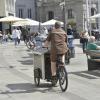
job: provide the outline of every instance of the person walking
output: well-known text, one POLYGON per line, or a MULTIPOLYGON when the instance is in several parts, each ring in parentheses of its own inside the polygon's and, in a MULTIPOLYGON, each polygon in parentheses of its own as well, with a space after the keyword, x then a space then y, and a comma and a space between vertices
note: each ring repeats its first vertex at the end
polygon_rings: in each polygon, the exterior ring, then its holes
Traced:
POLYGON ((17 39, 19 45, 20 43, 21 35, 21 31, 18 27, 17 30, 17 39))
POLYGON ((12 32, 12 38, 16 47, 17 43, 18 45, 18 38, 20 38, 20 33, 18 29, 14 27, 13 31, 12 32))
POLYGON ((71 53, 70 56, 72 59, 75 55, 75 51, 73 41, 74 40, 73 31, 71 25, 68 25, 67 32, 68 42, 68 46, 70 50, 71 53))
POLYGON ((27 28, 23 27, 21 27, 22 36, 24 41, 24 42, 28 41, 28 36, 29 32, 27 28))
POLYGON ((2 32, 1 30, 0 32, 0 43, 2 44, 3 37, 2 32))
POLYGON ((65 55, 68 50, 67 43, 67 35, 65 31, 61 28, 61 26, 60 22, 56 22, 55 25, 54 29, 49 33, 47 38, 44 44, 44 47, 48 47, 49 43, 51 44, 50 49, 50 54, 51 62, 51 66, 52 80, 52 85, 54 80, 55 80, 56 76, 56 60, 58 56, 59 56, 63 63, 64 63, 65 59, 65 55))
POLYGON ((82 47, 83 53, 85 53, 85 49, 86 49, 89 37, 89 35, 87 31, 84 31, 80 33, 80 43, 82 43, 82 47))

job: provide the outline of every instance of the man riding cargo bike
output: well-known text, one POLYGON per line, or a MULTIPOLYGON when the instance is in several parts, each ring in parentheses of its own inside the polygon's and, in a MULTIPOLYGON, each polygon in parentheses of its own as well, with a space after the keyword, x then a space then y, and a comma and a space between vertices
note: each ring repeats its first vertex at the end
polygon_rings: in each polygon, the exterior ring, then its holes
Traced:
POLYGON ((62 91, 65 91, 67 88, 68 84, 68 80, 67 71, 66 72, 64 61, 65 63, 65 54, 67 53, 68 49, 67 45, 66 41, 67 43, 67 38, 66 34, 64 30, 62 30, 60 22, 56 22, 55 25, 55 26, 50 33, 49 33, 47 38, 45 42, 44 43, 43 47, 46 47, 46 49, 49 45, 50 43, 50 56, 51 64, 50 62, 51 66, 51 78, 52 86, 55 86, 56 85, 58 80, 59 80, 59 84, 61 88, 62 91))

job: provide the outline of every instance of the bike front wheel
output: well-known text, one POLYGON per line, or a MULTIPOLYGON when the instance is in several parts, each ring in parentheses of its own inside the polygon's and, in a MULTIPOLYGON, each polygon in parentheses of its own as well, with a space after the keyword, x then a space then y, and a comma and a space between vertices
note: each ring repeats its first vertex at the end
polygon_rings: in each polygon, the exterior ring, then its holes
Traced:
POLYGON ((62 91, 63 92, 67 90, 68 84, 68 75, 66 70, 64 66, 61 66, 59 69, 59 84, 62 91))
POLYGON ((36 44, 30 41, 29 40, 26 44, 27 48, 30 49, 34 49, 35 45, 36 44))

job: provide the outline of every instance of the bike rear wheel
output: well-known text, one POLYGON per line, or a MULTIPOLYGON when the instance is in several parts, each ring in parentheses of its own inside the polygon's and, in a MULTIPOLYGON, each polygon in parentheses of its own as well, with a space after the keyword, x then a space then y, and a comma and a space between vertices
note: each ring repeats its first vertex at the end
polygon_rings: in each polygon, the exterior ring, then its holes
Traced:
POLYGON ((63 92, 67 90, 68 84, 68 75, 66 70, 64 66, 61 66, 59 69, 59 84, 62 91, 63 92))
POLYGON ((40 84, 40 73, 41 75, 40 69, 35 69, 34 72, 34 81, 36 86, 39 86, 40 84))

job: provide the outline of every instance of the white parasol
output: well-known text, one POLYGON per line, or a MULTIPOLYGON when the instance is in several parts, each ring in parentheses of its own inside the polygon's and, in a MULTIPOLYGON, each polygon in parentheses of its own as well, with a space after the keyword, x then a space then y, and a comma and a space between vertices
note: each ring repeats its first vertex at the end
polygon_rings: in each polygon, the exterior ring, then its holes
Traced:
POLYGON ((44 26, 49 25, 54 25, 56 21, 57 22, 60 22, 62 26, 64 23, 63 22, 53 19, 48 21, 47 21, 42 24, 42 25, 46 25, 44 26))
POLYGON ((39 24, 39 22, 31 19, 26 18, 26 19, 22 21, 18 21, 12 24, 14 25, 11 26, 38 26, 39 24))
POLYGON ((24 19, 13 16, 6 16, 8 17, 0 18, 0 22, 12 22, 10 23, 14 22, 19 21, 25 20, 24 19))
POLYGON ((94 15, 88 18, 92 19, 95 18, 99 18, 100 16, 100 14, 96 14, 94 15))

